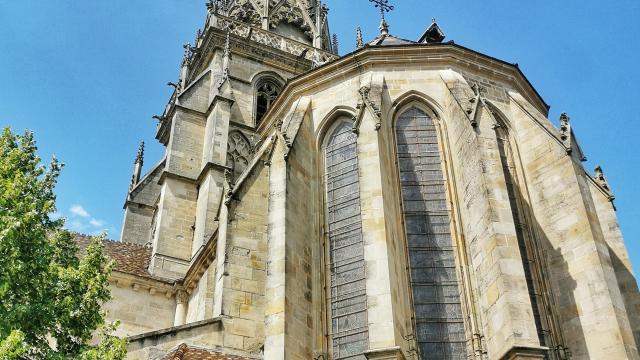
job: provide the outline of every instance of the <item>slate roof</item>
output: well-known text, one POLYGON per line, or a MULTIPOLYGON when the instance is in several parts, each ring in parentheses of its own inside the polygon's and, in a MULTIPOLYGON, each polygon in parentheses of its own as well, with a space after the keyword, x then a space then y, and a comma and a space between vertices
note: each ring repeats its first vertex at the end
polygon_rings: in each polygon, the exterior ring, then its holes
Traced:
POLYGON ((390 46, 401 45, 416 44, 416 42, 409 40, 397 37, 393 35, 387 34, 382 34, 369 43, 367 45, 374 46, 390 46))
MULTIPOLYGON (((109 240, 104 240, 104 244, 105 254, 115 261, 114 270, 119 272, 142 277, 151 278, 148 269, 151 257, 151 248, 135 244, 109 240)), ((80 249, 80 255, 84 254, 91 241, 91 237, 84 235, 76 234, 75 239, 80 249)))
POLYGON ((202 349, 187 346, 186 344, 182 344, 174 351, 162 359, 165 360, 251 360, 248 358, 236 355, 230 355, 215 351, 210 351, 202 349))

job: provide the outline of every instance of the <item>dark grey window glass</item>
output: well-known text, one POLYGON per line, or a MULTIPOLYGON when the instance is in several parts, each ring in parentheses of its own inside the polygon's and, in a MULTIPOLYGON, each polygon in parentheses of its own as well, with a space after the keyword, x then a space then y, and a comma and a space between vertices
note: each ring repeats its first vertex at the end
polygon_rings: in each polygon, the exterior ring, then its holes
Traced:
POLYGON ((256 99, 256 108, 255 112, 256 120, 256 126, 260 122, 275 100, 280 92, 280 86, 274 82, 270 81, 264 81, 259 84, 257 88, 256 99))
POLYGON ((363 354, 368 348, 368 328, 365 283, 365 271, 360 200, 356 137, 352 130, 352 124, 342 121, 330 132, 324 148, 326 191, 326 209, 330 268, 330 305, 333 359, 365 359, 363 354))
POLYGON ((467 358, 465 329, 455 262, 455 249, 450 230, 450 216, 447 208, 445 184, 434 121, 423 111, 414 107, 401 114, 396 125, 397 150, 406 234, 407 238, 412 292, 415 315, 416 337, 420 359, 435 359, 458 360, 467 358))

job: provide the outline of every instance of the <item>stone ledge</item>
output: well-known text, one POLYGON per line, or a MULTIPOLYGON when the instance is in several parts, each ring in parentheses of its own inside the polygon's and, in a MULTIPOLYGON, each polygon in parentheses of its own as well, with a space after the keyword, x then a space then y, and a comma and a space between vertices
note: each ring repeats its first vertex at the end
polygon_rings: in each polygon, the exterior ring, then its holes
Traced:
POLYGON ((504 360, 529 360, 544 359, 549 349, 545 347, 535 347, 519 346, 515 346, 508 351, 504 356, 499 359, 504 360))
POLYGON ((393 348, 376 349, 365 352, 366 359, 381 360, 405 360, 405 357, 400 347, 391 347, 393 348))
POLYGON ((226 317, 218 317, 210 319, 192 323, 154 331, 132 336, 127 338, 127 342, 131 344, 131 343, 149 340, 160 337, 166 335, 174 334, 181 331, 186 330, 194 329, 202 327, 213 324, 222 323, 224 319, 229 319, 226 317))

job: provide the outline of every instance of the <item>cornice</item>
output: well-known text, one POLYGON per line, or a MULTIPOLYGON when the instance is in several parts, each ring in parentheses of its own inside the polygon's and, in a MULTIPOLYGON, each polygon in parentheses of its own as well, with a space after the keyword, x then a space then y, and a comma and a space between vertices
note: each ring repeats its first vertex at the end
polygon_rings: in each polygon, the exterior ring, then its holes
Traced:
POLYGON ((548 114, 549 107, 521 71, 517 64, 511 64, 452 43, 445 44, 415 44, 392 46, 368 46, 334 61, 291 79, 287 83, 283 91, 266 115, 258 130, 263 136, 268 127, 272 126, 276 118, 283 116, 284 107, 310 90, 333 80, 350 76, 354 76, 364 70, 374 70, 378 66, 387 66, 394 65, 403 66, 420 64, 435 69, 457 69, 476 74, 484 73, 512 87, 519 92, 543 114, 548 114))
POLYGON ((109 277, 109 282, 119 288, 129 287, 135 291, 148 291, 151 295, 160 294, 164 294, 165 297, 170 298, 173 296, 176 290, 174 282, 161 278, 155 277, 151 275, 145 277, 122 272, 114 269, 109 277))
POLYGON ((180 180, 192 184, 197 184, 197 179, 195 179, 182 175, 172 172, 168 170, 164 170, 162 173, 158 182, 159 185, 162 185, 167 178, 180 180))
POLYGON ((213 162, 207 162, 203 167, 200 172, 196 180, 195 180, 198 185, 200 185, 204 179, 204 178, 209 171, 209 170, 214 169, 220 170, 223 173, 228 170, 231 170, 231 168, 225 165, 213 162))

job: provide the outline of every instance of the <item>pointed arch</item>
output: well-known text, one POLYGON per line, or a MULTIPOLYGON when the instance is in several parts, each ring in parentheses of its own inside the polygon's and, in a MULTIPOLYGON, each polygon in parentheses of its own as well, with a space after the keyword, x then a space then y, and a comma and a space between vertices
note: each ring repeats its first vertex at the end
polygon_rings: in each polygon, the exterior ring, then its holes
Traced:
POLYGON ((415 90, 411 90, 399 96, 392 104, 387 115, 386 119, 393 119, 394 123, 397 121, 399 114, 412 105, 418 106, 434 119, 442 119, 443 108, 435 99, 422 92, 415 90))
POLYGON ((316 127, 317 148, 321 150, 324 139, 326 139, 327 134, 337 121, 344 121, 351 122, 352 126, 354 117, 355 119, 356 110, 351 107, 343 105, 338 105, 329 111, 319 123, 316 127))
POLYGON ((285 82, 281 76, 276 73, 271 71, 258 73, 252 77, 252 86, 254 93, 254 102, 253 111, 254 123, 256 127, 259 125, 262 119, 281 92, 284 87, 285 82))
POLYGON ((338 108, 325 123, 326 127, 321 130, 321 151, 323 163, 324 196, 325 258, 328 264, 323 268, 328 269, 326 277, 327 317, 329 346, 332 359, 364 359, 364 353, 369 347, 365 264, 360 195, 357 140, 349 113, 338 108))
POLYGON ((229 131, 227 149, 227 160, 226 166, 231 169, 234 179, 238 179, 244 172, 253 156, 253 148, 249 141, 243 133, 237 130, 234 130, 230 132, 229 131))
POLYGON ((467 350, 467 339, 464 320, 462 291, 456 263, 458 254, 457 245, 454 239, 452 220, 448 203, 446 172, 438 134, 437 113, 424 104, 425 98, 413 92, 396 103, 393 121, 393 130, 396 143, 396 153, 399 171, 401 200, 408 258, 409 276, 414 317, 415 338, 421 358, 456 359, 466 358, 467 350))

